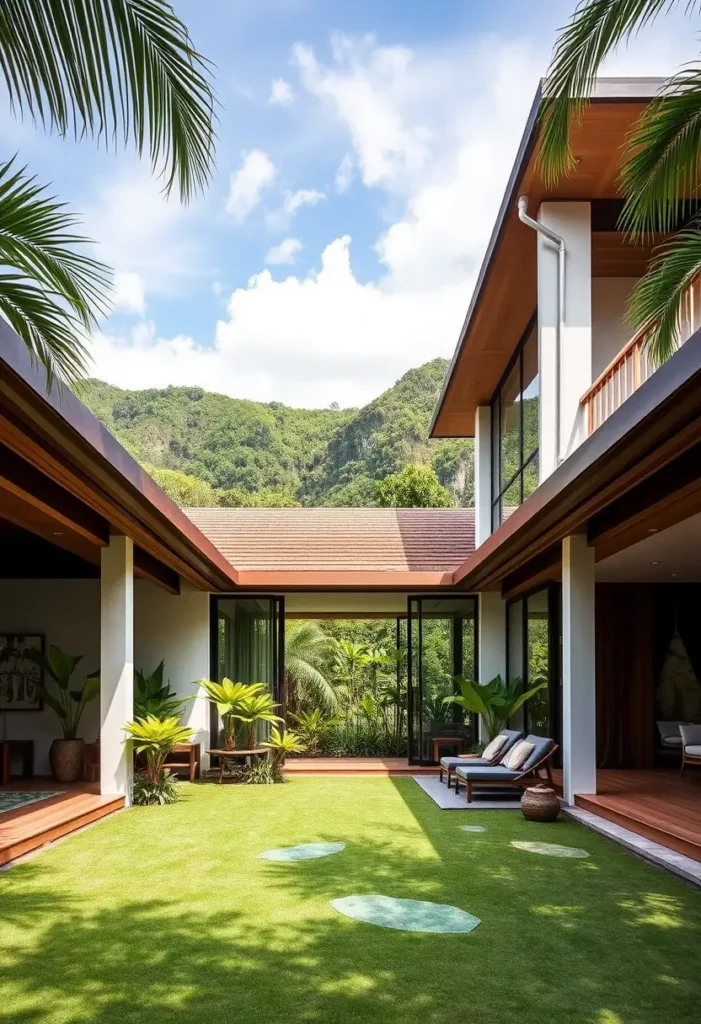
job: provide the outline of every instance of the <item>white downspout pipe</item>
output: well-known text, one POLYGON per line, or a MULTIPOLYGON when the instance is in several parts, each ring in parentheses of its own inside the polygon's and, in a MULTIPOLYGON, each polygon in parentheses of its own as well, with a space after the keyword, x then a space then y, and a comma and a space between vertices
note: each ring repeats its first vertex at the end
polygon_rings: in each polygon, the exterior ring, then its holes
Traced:
POLYGON ((530 217, 527 212, 528 202, 528 196, 523 195, 518 200, 518 216, 522 222, 546 238, 558 248, 558 314, 556 328, 555 363, 556 396, 555 409, 555 429, 556 461, 558 465, 561 461, 560 448, 561 394, 560 377, 561 347, 565 323, 565 297, 566 293, 565 276, 565 268, 566 248, 564 239, 545 225, 530 217))

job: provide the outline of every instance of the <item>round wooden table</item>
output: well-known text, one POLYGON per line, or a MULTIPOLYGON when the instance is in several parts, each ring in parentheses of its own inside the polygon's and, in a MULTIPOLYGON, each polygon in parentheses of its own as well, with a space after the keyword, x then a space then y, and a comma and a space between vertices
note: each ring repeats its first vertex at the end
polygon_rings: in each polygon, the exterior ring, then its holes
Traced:
POLYGON ((211 757, 218 758, 219 762, 219 784, 223 784, 223 777, 226 760, 232 760, 242 759, 245 761, 250 757, 255 756, 259 757, 263 755, 267 756, 269 752, 267 748, 261 747, 262 748, 242 749, 209 749, 205 752, 211 757))

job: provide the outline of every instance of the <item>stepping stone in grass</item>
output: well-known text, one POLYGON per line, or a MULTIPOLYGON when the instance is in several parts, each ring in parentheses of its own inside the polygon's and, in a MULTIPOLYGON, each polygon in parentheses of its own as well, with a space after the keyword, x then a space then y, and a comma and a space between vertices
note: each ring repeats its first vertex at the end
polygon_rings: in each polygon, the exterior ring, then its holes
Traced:
POLYGON ((463 825, 458 827, 463 831, 475 833, 482 833, 487 831, 486 826, 476 825, 463 825))
POLYGON ((563 845, 540 842, 522 841, 512 841, 511 844, 514 848, 541 855, 563 858, 578 859, 584 859, 589 857, 590 855, 587 851, 582 849, 563 845))
POLYGON ((345 843, 339 842, 332 843, 320 843, 300 844, 285 848, 267 850, 257 855, 261 859, 278 862, 292 862, 322 858, 342 851, 345 847, 345 843))
POLYGON ((454 906, 409 899, 401 899, 378 895, 354 895, 330 901, 332 907, 345 916, 381 927, 416 932, 453 934, 470 932, 480 924, 480 919, 454 906))

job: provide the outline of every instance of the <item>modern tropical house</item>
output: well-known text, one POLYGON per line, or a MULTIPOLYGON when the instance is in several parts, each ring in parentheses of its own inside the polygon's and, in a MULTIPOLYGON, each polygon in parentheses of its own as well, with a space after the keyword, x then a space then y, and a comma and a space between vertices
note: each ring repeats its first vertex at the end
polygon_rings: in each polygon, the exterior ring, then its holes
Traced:
MULTIPOLYGON (((431 429, 434 437, 475 437, 475 509, 179 509, 70 392, 47 392, 43 378, 10 328, 0 325, 0 636, 22 636, 84 654, 84 672, 100 668, 100 700, 87 709, 82 735, 99 743, 99 791, 84 787, 71 828, 129 801, 131 772, 121 729, 132 714, 134 666, 150 669, 163 659, 172 685, 185 696, 202 677, 264 682, 284 706, 284 617, 391 617, 403 622, 410 660, 408 686, 409 762, 433 762, 435 713, 424 691, 424 638, 431 620, 450 622, 454 674, 548 679, 548 686, 524 710, 527 728, 556 737, 562 752, 562 795, 701 860, 698 789, 656 769, 679 764, 680 750, 662 742, 677 721, 701 720, 701 652, 698 629, 701 587, 701 286, 691 287, 678 352, 657 370, 625 326, 626 299, 651 258, 652 245, 631 245, 616 227, 622 203, 616 182, 621 145, 633 121, 660 86, 655 80, 599 80, 592 105, 572 133, 577 169, 559 185, 546 189, 536 169, 539 93, 536 97, 431 429)), ((50 712, 37 706, 0 665, 0 741, 18 758, 22 741, 33 740, 36 772, 44 775, 57 724, 50 712)), ((215 744, 219 723, 201 697, 187 713, 203 749, 215 744)), ((5 860, 24 851, 18 838, 6 841, 5 860)))

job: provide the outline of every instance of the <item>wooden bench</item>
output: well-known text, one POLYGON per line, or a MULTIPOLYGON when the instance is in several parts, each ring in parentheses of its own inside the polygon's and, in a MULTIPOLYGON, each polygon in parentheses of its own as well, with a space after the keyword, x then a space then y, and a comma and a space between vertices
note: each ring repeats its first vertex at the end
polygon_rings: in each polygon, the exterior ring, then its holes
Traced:
POLYGON ((200 743, 178 743, 173 748, 166 758, 164 767, 168 770, 177 774, 179 772, 187 772, 189 777, 189 781, 193 782, 200 777, 200 743), (179 759, 175 760, 169 760, 174 756, 179 759))

